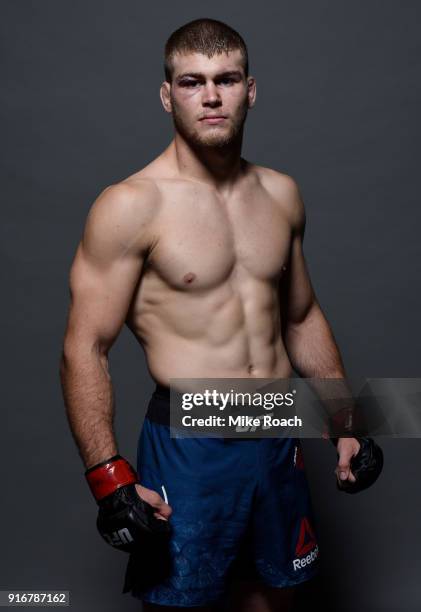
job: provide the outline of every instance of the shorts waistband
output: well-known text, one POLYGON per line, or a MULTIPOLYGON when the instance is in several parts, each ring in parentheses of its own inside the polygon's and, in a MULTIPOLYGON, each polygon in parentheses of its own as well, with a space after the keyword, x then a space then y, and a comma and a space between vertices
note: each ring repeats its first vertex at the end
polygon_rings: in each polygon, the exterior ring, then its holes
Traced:
MULTIPOLYGON (((147 411, 145 416, 150 421, 161 425, 170 426, 170 408, 171 392, 169 387, 163 385, 157 384, 153 392, 149 402, 147 411)), ((224 442, 237 441, 248 441, 253 440, 255 443, 258 439, 236 436, 238 437, 227 437, 221 438, 224 442)), ((177 392, 174 389, 172 392, 173 396, 173 400, 177 396, 177 392)))
POLYGON ((157 384, 154 391, 153 390, 152 399, 157 399, 170 402, 170 388, 166 386, 159 384, 157 384))
POLYGON ((170 388, 163 385, 157 384, 151 396, 146 414, 147 419, 156 423, 169 426, 170 422, 170 388))

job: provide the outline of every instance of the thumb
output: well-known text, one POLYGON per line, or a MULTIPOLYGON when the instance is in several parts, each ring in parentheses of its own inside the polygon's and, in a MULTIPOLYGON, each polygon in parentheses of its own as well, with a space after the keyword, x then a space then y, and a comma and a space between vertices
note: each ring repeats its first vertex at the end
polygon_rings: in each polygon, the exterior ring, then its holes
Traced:
POLYGON ((336 470, 335 470, 337 475, 340 480, 347 480, 350 472, 350 460, 351 458, 348 453, 341 453, 339 456, 336 470))
POLYGON ((155 514, 156 518, 164 520, 168 520, 172 513, 172 508, 166 503, 162 500, 160 501, 162 502, 157 505, 159 506, 155 506, 156 511, 155 514))
POLYGON ((161 497, 156 491, 147 488, 137 484, 135 486, 138 494, 144 501, 154 508, 155 512, 154 514, 156 518, 167 520, 172 513, 172 509, 161 497))

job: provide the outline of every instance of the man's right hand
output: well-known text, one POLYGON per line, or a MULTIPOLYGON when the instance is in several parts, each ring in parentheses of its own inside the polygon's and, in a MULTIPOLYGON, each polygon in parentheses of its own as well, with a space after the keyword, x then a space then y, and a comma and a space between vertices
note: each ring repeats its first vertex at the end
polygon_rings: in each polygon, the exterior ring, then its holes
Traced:
POLYGON ((171 508, 162 498, 156 491, 147 488, 137 483, 135 486, 137 492, 141 499, 142 499, 155 509, 154 516, 159 519, 164 520, 168 520, 172 512, 171 508))
POLYGON ((89 468, 86 472, 86 478, 99 507, 97 522, 98 530, 105 541, 115 548, 127 552, 139 552, 151 546, 158 546, 167 542, 171 532, 168 520, 171 513, 171 509, 156 492, 145 488, 138 484, 136 472, 126 460, 117 455, 108 460, 89 468))

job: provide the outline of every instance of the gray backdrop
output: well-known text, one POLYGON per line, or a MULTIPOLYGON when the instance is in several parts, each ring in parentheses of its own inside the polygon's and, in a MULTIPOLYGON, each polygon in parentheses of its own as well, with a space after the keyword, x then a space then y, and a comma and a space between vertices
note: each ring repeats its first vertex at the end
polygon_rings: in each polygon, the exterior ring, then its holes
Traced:
MULTIPOLYGON (((1 108, 3 155, 1 170, 2 208, 3 403, 2 438, 3 464, 1 589, 70 589, 75 611, 140 610, 140 603, 120 593, 126 558, 103 543, 95 529, 96 506, 85 484, 82 467, 65 421, 58 376, 58 366, 68 300, 68 272, 90 204, 103 188, 143 166, 165 147, 171 137, 171 123, 159 105, 158 90, 162 77, 162 46, 171 31, 192 18, 208 16, 225 20, 244 35, 250 50, 251 68, 258 81, 258 103, 249 116, 244 156, 292 175, 300 183, 308 214, 305 252, 318 297, 333 327, 350 375, 410 377, 419 376, 420 249, 419 164, 417 133, 419 126, 421 53, 419 31, 421 4, 414 1, 266 1, 248 7, 242 2, 156 2, 93 0, 2 0, 0 11, 2 42, 1 108)), ((317 598, 335 612, 414 611, 420 608, 419 440, 383 440, 387 460, 384 475, 374 488, 354 498, 337 493, 334 484, 335 453, 327 442, 305 441, 305 453, 316 513, 323 562, 320 594, 310 596, 313 610, 317 598)), ((141 351, 129 331, 124 330, 111 354, 111 369, 117 397, 117 429, 121 452, 134 462, 137 438, 152 385, 141 351)))

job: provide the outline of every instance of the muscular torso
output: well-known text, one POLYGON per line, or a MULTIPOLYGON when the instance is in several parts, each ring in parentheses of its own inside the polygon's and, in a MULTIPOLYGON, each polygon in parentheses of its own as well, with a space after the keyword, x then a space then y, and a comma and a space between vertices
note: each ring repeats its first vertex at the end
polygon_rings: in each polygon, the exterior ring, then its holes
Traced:
POLYGON ((291 366, 282 341, 280 298, 283 276, 287 271, 291 241, 291 224, 281 198, 275 197, 267 187, 270 182, 265 169, 249 166, 228 195, 224 196, 205 183, 177 178, 160 178, 159 163, 128 179, 131 185, 152 180, 159 194, 159 203, 151 229, 151 246, 145 258, 142 273, 135 291, 126 322, 144 348, 150 373, 157 382, 168 385, 171 378, 203 378, 286 377, 290 375, 291 366))

